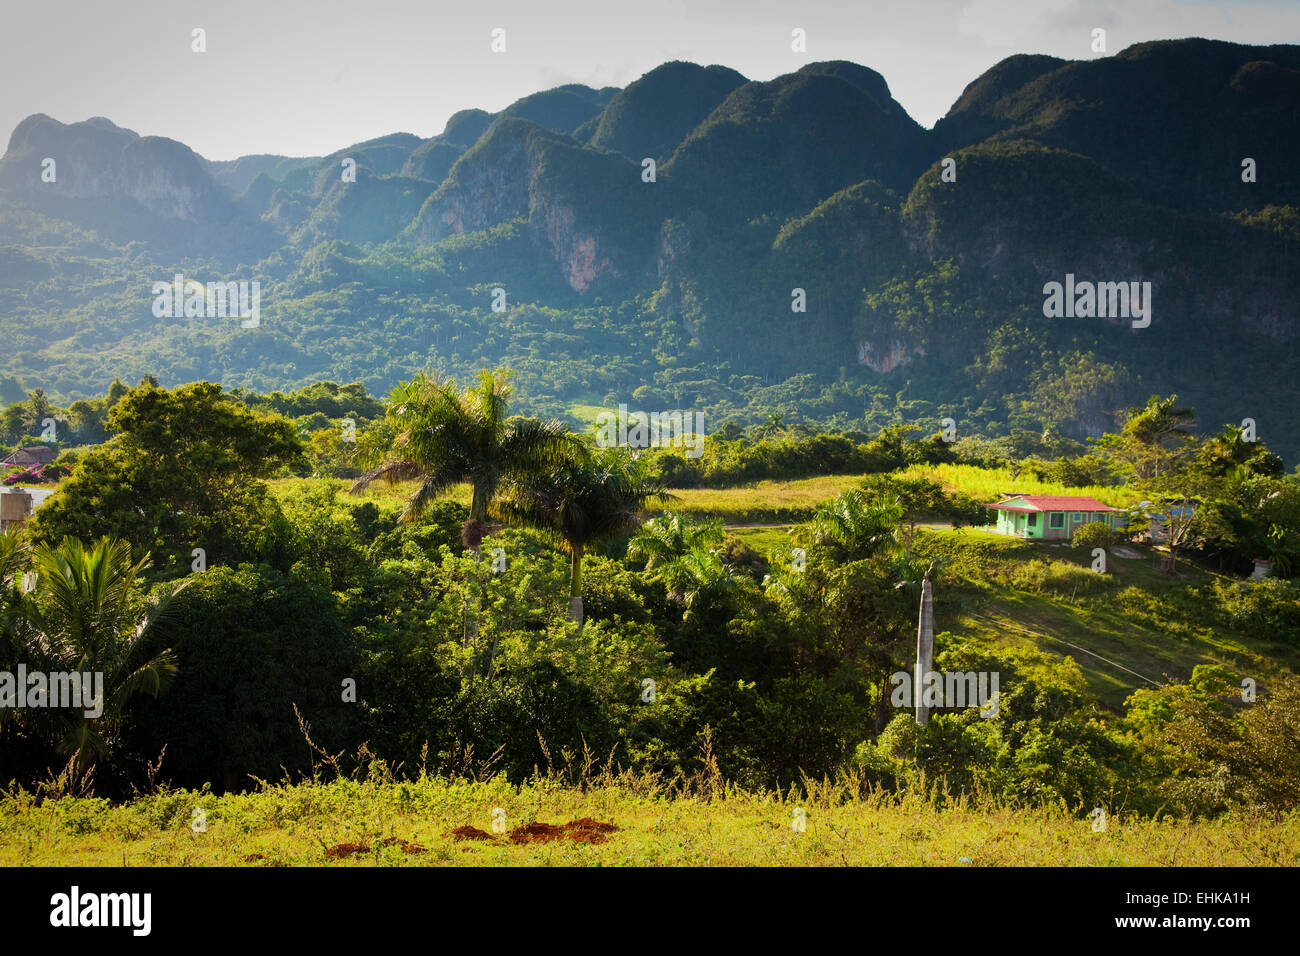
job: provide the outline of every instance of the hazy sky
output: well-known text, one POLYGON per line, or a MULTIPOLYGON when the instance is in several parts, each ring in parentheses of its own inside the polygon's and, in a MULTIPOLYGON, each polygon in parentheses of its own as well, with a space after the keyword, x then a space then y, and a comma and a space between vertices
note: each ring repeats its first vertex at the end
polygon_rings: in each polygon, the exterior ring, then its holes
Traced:
POLYGON ((68 123, 100 114, 141 134, 171 136, 213 160, 260 152, 313 156, 394 131, 436 135, 450 114, 467 106, 497 111, 523 95, 566 82, 623 86, 667 59, 726 64, 752 79, 769 79, 815 60, 848 59, 879 70, 896 98, 923 126, 932 126, 974 77, 1013 53, 1045 53, 1072 59, 1092 58, 1091 30, 1106 28, 1108 54, 1145 40, 1197 36, 1248 43, 1300 43, 1300 0, 794 0, 646 0, 642 3, 584 0, 521 0, 448 3, 441 0, 162 0, 67 0, 56 4, 6 2, 0 35, 0 142, 24 116, 40 111, 68 123), (790 36, 796 26, 807 30, 807 54, 792 52, 790 36), (191 52, 191 30, 206 29, 207 53, 191 52), (491 53, 491 30, 506 29, 506 53, 491 53))

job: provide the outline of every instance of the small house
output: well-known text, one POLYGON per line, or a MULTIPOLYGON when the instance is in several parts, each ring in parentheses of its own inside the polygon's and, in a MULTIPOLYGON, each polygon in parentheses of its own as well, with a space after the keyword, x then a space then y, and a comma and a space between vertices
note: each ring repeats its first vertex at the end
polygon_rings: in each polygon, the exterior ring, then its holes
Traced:
POLYGON ((42 445, 37 445, 17 449, 9 455, 0 460, 0 465, 25 467, 39 465, 49 465, 54 462, 58 454, 56 449, 42 445))
POLYGON ((1076 529, 1091 522, 1102 522, 1113 530, 1121 529, 1125 523, 1125 512, 1106 505, 1089 496, 1059 496, 1007 494, 1000 501, 984 504, 996 514, 996 526, 989 529, 998 533, 1039 540, 1071 540, 1076 529))

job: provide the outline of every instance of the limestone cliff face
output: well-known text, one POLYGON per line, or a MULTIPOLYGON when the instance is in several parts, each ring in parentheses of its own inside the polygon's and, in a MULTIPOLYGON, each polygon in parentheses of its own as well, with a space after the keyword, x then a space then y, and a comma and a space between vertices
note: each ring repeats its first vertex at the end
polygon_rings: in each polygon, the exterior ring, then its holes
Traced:
POLYGON ((200 157, 181 143, 161 137, 141 137, 100 117, 67 125, 40 113, 23 121, 16 127, 0 167, 0 185, 22 192, 36 199, 131 201, 161 219, 196 223, 230 216, 232 202, 211 177, 200 157), (54 160, 54 181, 42 181, 45 159, 54 160))
POLYGON ((601 275, 618 274, 612 260, 602 249, 595 232, 575 225, 575 212, 570 206, 549 202, 541 202, 531 207, 531 222, 551 255, 563 269, 565 279, 574 291, 585 292, 601 275))
POLYGON ((209 218, 229 204, 202 167, 199 158, 188 148, 172 140, 156 137, 149 137, 134 141, 123 150, 119 189, 129 198, 139 203, 154 214, 166 218, 195 222, 209 218))
POLYGON ((523 120, 502 120, 491 134, 458 160, 447 179, 424 204, 409 230, 411 238, 416 244, 428 244, 448 237, 478 230, 529 214, 529 184, 538 167, 545 136, 533 134, 542 131, 523 120))
POLYGON ((880 373, 887 373, 907 362, 915 355, 925 355, 925 350, 919 346, 911 346, 900 340, 895 338, 881 341, 859 340, 857 347, 859 364, 867 366, 880 373))
POLYGON ((602 197, 637 180, 637 167, 619 157, 582 148, 567 137, 520 118, 506 117, 496 122, 478 143, 457 161, 447 179, 425 203, 406 233, 417 246, 519 219, 527 220, 529 233, 544 255, 554 262, 573 291, 584 292, 604 277, 621 275, 620 259, 626 258, 617 238, 618 226, 608 221, 614 204, 603 204, 602 197))
POLYGON ((585 292, 596 282, 605 277, 618 278, 623 272, 616 263, 619 253, 604 237, 602 225, 589 216, 569 197, 539 188, 530 196, 529 211, 530 228, 549 256, 560 266, 569 285, 574 291, 585 292))
POLYGON ((703 216, 697 212, 688 216, 685 220, 673 219, 664 223, 661 230, 656 259, 657 276, 662 279, 672 270, 675 264, 688 261, 693 253, 697 235, 703 231, 705 220, 703 216))

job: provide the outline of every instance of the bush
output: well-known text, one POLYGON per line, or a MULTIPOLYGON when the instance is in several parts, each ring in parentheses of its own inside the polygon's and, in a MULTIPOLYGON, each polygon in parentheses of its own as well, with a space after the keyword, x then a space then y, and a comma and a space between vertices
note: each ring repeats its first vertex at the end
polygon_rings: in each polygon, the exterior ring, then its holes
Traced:
POLYGON ((1072 543, 1074 547, 1090 550, 1097 548, 1108 548, 1114 541, 1115 535, 1108 525, 1100 521, 1085 523, 1073 533, 1072 543))
POLYGON ((1072 597, 1080 593, 1087 594, 1106 588, 1113 579, 1071 562, 1038 559, 1019 565, 1012 570, 1010 577, 1012 585, 1020 589, 1072 597))
MULTIPOLYGON (((334 596, 313 582, 281 574, 265 566, 242 565, 237 568, 218 566, 196 576, 181 598, 179 612, 159 625, 150 653, 169 646, 179 659, 176 677, 167 695, 141 701, 138 746, 147 757, 167 746, 163 774, 177 784, 197 787, 210 780, 229 790, 250 786, 250 775, 277 780, 284 771, 307 771, 311 756, 294 714, 295 705, 311 726, 311 738, 334 753, 357 745, 358 705, 343 700, 343 679, 356 677, 355 641, 342 622, 334 596)), ((357 682, 359 698, 384 692, 357 682)))
POLYGON ((732 535, 724 539, 720 546, 720 553, 723 563, 728 566, 740 569, 760 583, 769 570, 769 562, 764 556, 750 547, 739 537, 732 535))
POLYGON ((1215 581, 1214 596, 1222 619, 1227 626, 1240 629, 1249 636, 1262 640, 1278 640, 1293 644, 1300 644, 1300 588, 1290 581, 1273 578, 1266 578, 1259 580, 1237 581, 1227 583, 1215 581))
POLYGON ((26 467, 5 476, 2 483, 8 486, 30 484, 53 483, 71 473, 69 468, 57 465, 35 465, 26 467))

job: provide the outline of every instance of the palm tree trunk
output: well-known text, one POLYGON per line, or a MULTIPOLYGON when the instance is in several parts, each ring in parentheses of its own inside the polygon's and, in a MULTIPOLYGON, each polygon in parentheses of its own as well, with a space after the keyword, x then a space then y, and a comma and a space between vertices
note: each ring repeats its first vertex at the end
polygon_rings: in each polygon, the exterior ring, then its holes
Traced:
POLYGON ((581 586, 582 582, 582 559, 584 550, 581 544, 572 544, 570 548, 571 552, 570 601, 569 618, 577 623, 580 630, 583 624, 584 612, 581 586))

